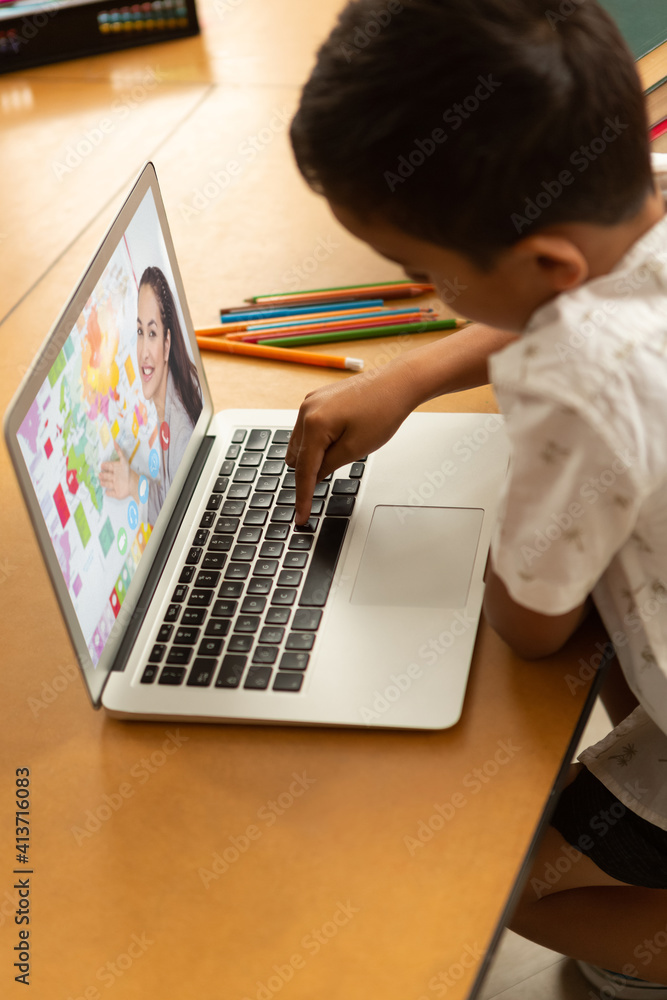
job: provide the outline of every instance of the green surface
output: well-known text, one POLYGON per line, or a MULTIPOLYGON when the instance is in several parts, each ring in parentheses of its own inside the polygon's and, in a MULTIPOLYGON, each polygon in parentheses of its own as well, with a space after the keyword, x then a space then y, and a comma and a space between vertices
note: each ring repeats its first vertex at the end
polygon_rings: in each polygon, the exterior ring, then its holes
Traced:
POLYGON ((635 58, 640 58, 667 40, 667 0, 600 0, 601 5, 615 18, 635 58))

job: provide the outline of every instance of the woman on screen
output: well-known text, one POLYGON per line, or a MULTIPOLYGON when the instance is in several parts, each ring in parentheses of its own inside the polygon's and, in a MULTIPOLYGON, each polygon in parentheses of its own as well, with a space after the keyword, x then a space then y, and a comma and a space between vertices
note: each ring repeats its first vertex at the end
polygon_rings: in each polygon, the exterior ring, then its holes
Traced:
MULTIPOLYGON (((154 403, 157 412, 159 447, 156 452, 162 455, 156 477, 148 477, 148 522, 154 525, 171 483, 179 466, 202 408, 201 390, 196 369, 187 352, 172 292, 162 271, 157 267, 147 267, 139 282, 137 317, 137 361, 144 397, 154 403)), ((139 503, 139 474, 130 467, 128 459, 115 442, 118 460, 101 463, 100 482, 107 496, 121 500, 131 496, 139 503)))

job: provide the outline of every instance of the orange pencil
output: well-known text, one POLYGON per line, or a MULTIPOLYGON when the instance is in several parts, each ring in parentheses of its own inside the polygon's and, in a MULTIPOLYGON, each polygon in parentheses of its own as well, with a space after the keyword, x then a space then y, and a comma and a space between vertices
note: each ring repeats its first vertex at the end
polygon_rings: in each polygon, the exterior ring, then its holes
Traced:
POLYGON ((197 336, 197 343, 201 348, 222 353, 235 354, 274 360, 287 361, 326 367, 341 368, 353 371, 362 371, 364 364, 363 360, 349 357, 321 354, 304 351, 231 341, 224 339, 216 339, 203 336, 197 336))
POLYGON ((376 317, 363 320, 343 320, 331 323, 323 323, 315 325, 296 325, 257 332, 252 329, 242 332, 228 334, 226 339, 233 341, 242 341, 250 343, 260 340, 274 339, 278 340, 285 337, 300 334, 321 333, 354 330, 362 331, 380 326, 399 325, 407 323, 423 321, 429 319, 418 311, 412 313, 384 318, 376 317))

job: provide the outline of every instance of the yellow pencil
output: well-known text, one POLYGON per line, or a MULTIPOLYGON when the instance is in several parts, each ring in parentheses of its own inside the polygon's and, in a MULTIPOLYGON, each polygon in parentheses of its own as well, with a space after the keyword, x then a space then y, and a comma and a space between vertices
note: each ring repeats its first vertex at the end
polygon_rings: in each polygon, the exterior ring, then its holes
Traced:
POLYGON ((278 347, 258 345, 203 336, 197 336, 197 342, 200 348, 225 353, 242 355, 267 359, 293 362, 312 365, 346 369, 353 371, 361 371, 365 365, 362 359, 332 355, 327 355, 278 347))

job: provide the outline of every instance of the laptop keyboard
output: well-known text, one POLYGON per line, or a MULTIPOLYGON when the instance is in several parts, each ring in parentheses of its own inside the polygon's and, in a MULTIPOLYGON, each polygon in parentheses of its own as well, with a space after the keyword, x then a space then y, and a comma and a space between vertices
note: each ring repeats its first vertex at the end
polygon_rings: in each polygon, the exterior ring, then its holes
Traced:
POLYGON ((284 463, 290 430, 236 430, 192 539, 185 562, 141 677, 141 683, 290 692, 299 692, 312 654, 331 583, 365 467, 364 460, 351 464, 347 478, 329 478, 316 486, 309 522, 303 527, 294 525, 295 475, 284 463))

